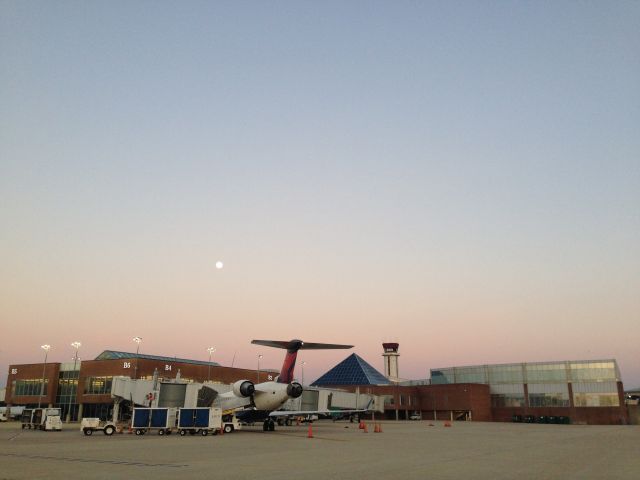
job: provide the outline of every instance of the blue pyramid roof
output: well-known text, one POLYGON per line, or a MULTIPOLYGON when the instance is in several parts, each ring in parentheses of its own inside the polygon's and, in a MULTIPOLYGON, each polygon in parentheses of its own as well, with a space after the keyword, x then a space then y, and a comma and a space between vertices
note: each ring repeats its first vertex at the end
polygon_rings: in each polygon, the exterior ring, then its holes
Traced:
POLYGON ((358 355, 353 353, 315 381, 311 386, 346 385, 387 385, 392 383, 388 379, 358 355))

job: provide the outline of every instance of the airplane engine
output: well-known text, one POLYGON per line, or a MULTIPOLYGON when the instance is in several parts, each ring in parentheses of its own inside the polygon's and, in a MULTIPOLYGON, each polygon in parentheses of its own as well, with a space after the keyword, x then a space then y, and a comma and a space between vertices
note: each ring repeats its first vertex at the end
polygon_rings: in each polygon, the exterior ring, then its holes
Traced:
POLYGON ((249 397, 253 395, 255 391, 254 383, 248 380, 239 380, 233 384, 233 392, 235 396, 242 397, 249 397))
POLYGON ((301 396, 303 392, 303 388, 301 384, 296 382, 291 382, 287 387, 287 395, 292 398, 297 398, 301 396))

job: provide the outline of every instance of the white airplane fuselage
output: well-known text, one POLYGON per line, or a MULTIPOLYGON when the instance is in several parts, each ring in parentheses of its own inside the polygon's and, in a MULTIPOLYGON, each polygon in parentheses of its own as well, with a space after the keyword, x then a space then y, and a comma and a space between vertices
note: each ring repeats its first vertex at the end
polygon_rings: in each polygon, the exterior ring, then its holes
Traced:
POLYGON ((259 410, 275 410, 282 406, 290 397, 287 392, 288 384, 280 383, 271 381, 260 383, 255 385, 255 392, 250 397, 239 397, 232 391, 219 395, 220 407, 224 410, 243 408, 251 406, 259 410))

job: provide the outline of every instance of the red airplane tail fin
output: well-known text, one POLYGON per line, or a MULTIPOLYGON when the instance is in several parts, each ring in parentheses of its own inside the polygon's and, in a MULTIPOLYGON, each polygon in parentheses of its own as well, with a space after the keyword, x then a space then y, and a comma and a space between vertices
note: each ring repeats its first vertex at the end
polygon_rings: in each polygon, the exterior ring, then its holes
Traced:
POLYGON ((312 343, 306 343, 301 340, 295 339, 290 341, 258 340, 252 340, 252 344, 267 346, 277 348, 286 349, 287 353, 284 360, 280 374, 276 382, 289 384, 293 379, 294 370, 298 351, 302 349, 348 349, 354 347, 351 345, 312 343))

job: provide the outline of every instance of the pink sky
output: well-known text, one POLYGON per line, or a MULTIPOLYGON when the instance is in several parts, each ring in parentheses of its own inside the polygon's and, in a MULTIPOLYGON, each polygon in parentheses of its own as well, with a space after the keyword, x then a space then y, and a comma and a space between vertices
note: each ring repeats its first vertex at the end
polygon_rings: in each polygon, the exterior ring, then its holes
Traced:
MULTIPOLYGON (((25 269, 4 287, 4 317, 12 319, 3 336, 0 361, 5 379, 8 363, 42 362, 41 343, 51 344, 50 361, 69 361, 73 354, 70 342, 81 340, 80 358, 91 359, 105 349, 136 351, 132 336, 142 336, 144 353, 206 360, 209 345, 218 348, 212 359, 229 366, 236 351, 235 367, 256 368, 258 352, 264 356, 261 367, 279 369, 284 352, 250 345, 251 339, 291 339, 354 344, 354 351, 382 371, 382 340, 399 341, 401 376, 414 379, 428 377, 430 368, 474 364, 556 360, 617 358, 625 382, 636 385, 638 378, 634 335, 621 335, 600 318, 621 316, 635 305, 630 295, 628 305, 613 305, 576 291, 576 302, 553 291, 557 286, 541 286, 541 291, 520 292, 527 283, 500 282, 500 288, 486 287, 487 283, 469 274, 462 286, 444 277, 419 276, 419 267, 395 264, 363 265, 354 270, 337 260, 332 266, 326 258, 313 262, 285 263, 292 251, 272 252, 268 259, 247 254, 241 262, 227 257, 223 271, 214 269, 214 252, 208 255, 212 262, 203 264, 191 248, 179 248, 185 254, 177 261, 160 252, 146 253, 139 250, 140 257, 115 265, 106 258, 113 252, 103 252, 99 259, 87 256, 73 268, 63 268, 67 259, 42 256, 39 268, 25 269), (405 278, 413 273, 415 282, 405 278), (89 276, 99 270, 100 276, 89 276)), ((350 353, 346 351, 301 352, 299 359, 307 361, 305 381, 315 379, 350 353)))

